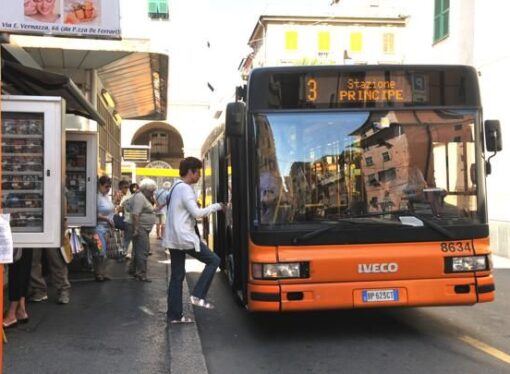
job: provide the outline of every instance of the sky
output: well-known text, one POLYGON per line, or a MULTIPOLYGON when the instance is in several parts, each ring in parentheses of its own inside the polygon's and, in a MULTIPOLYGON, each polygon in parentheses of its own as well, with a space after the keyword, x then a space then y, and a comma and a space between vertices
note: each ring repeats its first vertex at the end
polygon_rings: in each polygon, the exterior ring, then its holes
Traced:
POLYGON ((207 39, 210 43, 212 59, 215 63, 216 76, 221 77, 221 81, 217 81, 213 84, 220 92, 228 87, 239 75, 237 69, 241 61, 251 50, 247 45, 250 36, 255 27, 260 15, 318 14, 319 11, 326 12, 333 11, 334 6, 330 6, 331 0, 209 0, 209 16, 212 23, 208 31, 207 39))

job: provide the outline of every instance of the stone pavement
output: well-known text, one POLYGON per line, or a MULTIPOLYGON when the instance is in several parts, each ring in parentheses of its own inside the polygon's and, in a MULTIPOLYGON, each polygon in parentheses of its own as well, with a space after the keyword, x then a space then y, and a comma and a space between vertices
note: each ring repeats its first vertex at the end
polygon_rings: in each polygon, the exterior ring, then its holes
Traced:
MULTIPOLYGON (((156 239, 151 237, 152 254, 149 258, 149 276, 154 282, 148 283, 136 281, 126 273, 127 263, 108 260, 107 273, 114 279, 97 283, 90 271, 82 269, 75 260, 71 265, 71 302, 67 305, 57 305, 55 290, 50 286, 48 303, 28 303, 29 323, 6 330, 8 342, 4 346, 4 373, 39 373, 43 374, 74 373, 78 374, 137 373, 157 374, 162 373, 207 373, 196 324, 167 326, 166 317, 166 299, 169 270, 169 260, 156 239)), ((185 303, 188 315, 194 317, 191 304, 185 303)), ((185 281, 185 301, 189 299, 189 292, 185 281)))

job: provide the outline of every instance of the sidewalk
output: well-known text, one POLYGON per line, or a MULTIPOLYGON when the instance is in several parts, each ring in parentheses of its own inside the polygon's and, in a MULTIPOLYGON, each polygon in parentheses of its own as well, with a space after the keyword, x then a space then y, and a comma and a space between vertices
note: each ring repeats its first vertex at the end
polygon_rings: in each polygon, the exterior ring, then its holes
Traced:
MULTIPOLYGON (((67 305, 57 305, 55 291, 51 286, 49 292, 49 301, 45 303, 29 303, 30 323, 6 330, 8 343, 4 345, 4 373, 39 373, 43 374, 70 373, 82 374, 133 373, 156 374, 162 373, 183 374, 207 374, 207 369, 196 324, 166 326, 166 298, 169 273, 169 260, 156 239, 151 237, 152 254, 149 258, 149 276, 154 282, 146 283, 133 280, 125 271, 127 263, 120 263, 110 260, 108 264, 108 272, 114 280, 101 283, 95 282, 91 272, 71 272, 70 277, 72 283, 71 302, 67 305)), ((510 269, 510 259, 493 255, 494 268, 499 269, 510 269)), ((185 314, 194 317, 193 310, 189 302, 189 291, 186 281, 184 287, 185 314)), ((199 270, 203 266, 191 258, 187 263, 187 271, 199 270)))
MULTIPOLYGON (((55 291, 50 285, 48 303, 28 303, 29 323, 6 330, 8 342, 4 346, 4 373, 74 373, 78 374, 137 373, 157 374, 162 373, 207 373, 196 324, 166 326, 166 300, 169 269, 167 256, 155 238, 151 238, 152 254, 149 258, 149 276, 154 282, 148 283, 136 281, 125 272, 127 264, 109 260, 106 272, 114 279, 101 283, 95 281, 91 272, 70 272, 70 279, 72 284, 71 301, 68 305, 57 305, 55 291)), ((189 315, 194 316, 190 304, 185 304, 189 315)), ((185 283, 185 298, 189 291, 185 283)))

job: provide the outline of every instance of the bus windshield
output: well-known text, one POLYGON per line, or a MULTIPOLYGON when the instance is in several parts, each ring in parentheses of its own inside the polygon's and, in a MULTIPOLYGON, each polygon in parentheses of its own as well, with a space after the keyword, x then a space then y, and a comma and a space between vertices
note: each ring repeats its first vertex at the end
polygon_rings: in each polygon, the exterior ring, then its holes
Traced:
POLYGON ((257 113, 252 116, 257 146, 257 220, 260 225, 294 224, 328 220, 357 219, 365 223, 370 216, 376 221, 420 226, 420 221, 413 218, 421 216, 428 220, 432 219, 442 225, 465 225, 485 223, 484 195, 478 189, 476 160, 482 158, 476 152, 475 143, 478 115, 476 111, 454 110, 412 110, 390 111, 375 111, 257 113), (406 218, 391 212, 411 212, 406 218))

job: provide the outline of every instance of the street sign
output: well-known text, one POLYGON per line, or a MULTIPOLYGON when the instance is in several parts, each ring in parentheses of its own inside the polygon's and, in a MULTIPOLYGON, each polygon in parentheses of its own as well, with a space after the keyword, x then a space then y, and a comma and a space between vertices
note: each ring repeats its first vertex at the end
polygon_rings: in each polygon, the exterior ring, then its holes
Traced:
POLYGON ((141 146, 137 147, 130 147, 122 148, 122 157, 123 161, 140 162, 145 162, 149 161, 150 154, 149 153, 150 150, 148 146, 141 146))

